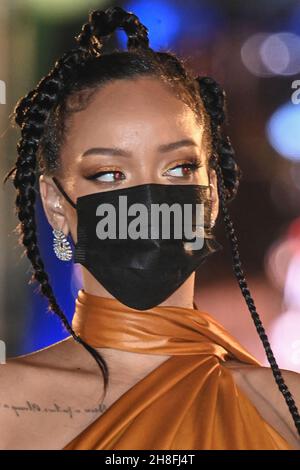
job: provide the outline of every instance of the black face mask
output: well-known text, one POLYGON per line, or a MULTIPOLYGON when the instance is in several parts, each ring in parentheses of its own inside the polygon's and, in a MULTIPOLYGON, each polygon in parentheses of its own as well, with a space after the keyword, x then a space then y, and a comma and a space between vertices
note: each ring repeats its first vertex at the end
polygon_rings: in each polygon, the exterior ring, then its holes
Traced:
MULTIPOLYGON (((134 309, 143 310, 149 309, 160 304, 179 288, 184 282, 203 262, 211 254, 223 248, 215 239, 211 232, 210 224, 211 210, 211 200, 208 186, 179 184, 145 184, 115 190, 103 191, 79 197, 76 204, 68 196, 55 176, 53 180, 65 198, 77 211, 78 222, 74 261, 84 266, 103 286, 107 291, 122 303, 134 309), (174 224, 173 211, 169 210, 168 224, 170 230, 169 237, 162 236, 162 232, 149 216, 146 223, 139 225, 136 220, 141 214, 139 208, 133 215, 129 210, 124 213, 124 198, 121 204, 119 196, 127 196, 127 208, 137 203, 142 204, 151 215, 152 204, 175 205, 179 206, 182 214, 182 222, 174 224), (184 212, 184 203, 191 207, 190 229, 194 231, 199 219, 196 215, 199 208, 195 204, 203 204, 202 232, 200 245, 196 243, 197 237, 190 234, 186 238, 184 212), (107 204, 115 210, 116 217, 111 219, 116 238, 111 238, 112 231, 107 239, 99 239, 99 227, 109 226, 103 222, 108 222, 108 212, 100 213, 99 206, 103 204, 107 204), (135 227, 139 227, 136 232, 147 233, 147 237, 133 239, 125 235, 135 227), (181 226, 182 235, 179 239, 174 225, 181 226), (188 243, 193 247, 203 247, 195 249, 186 249, 188 243)), ((164 218, 159 221, 165 222, 164 218)))

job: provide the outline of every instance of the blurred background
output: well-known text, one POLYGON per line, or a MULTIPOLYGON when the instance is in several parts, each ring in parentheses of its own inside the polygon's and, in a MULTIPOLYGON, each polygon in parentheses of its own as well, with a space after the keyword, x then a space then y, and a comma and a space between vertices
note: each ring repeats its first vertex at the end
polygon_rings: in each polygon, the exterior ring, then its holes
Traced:
MULTIPOLYGON (((243 173, 239 194, 229 207, 235 225, 246 279, 280 367, 300 372, 300 3, 295 0, 264 0, 238 3, 234 0, 162 0, 118 2, 95 0, 0 0, 0 156, 1 180, 15 162, 19 131, 10 127, 9 117, 17 100, 35 86, 64 51, 75 46, 74 38, 92 9, 120 6, 138 15, 141 21, 148 27, 151 47, 158 50, 171 50, 184 59, 195 74, 212 75, 226 90, 229 121, 228 131, 243 173)), ((43 348, 67 336, 56 316, 47 310, 47 303, 38 292, 38 286, 29 284, 31 268, 14 231, 17 221, 14 211, 15 192, 12 183, 8 182, 1 190, 0 259, 0 338, 6 342, 8 357, 24 354, 43 348)), ((230 251, 220 216, 216 228, 217 239, 224 249, 205 262, 205 268, 198 269, 195 299, 198 309, 209 313, 222 323, 264 366, 268 364, 250 315, 233 274, 230 251)), ((58 261, 52 250, 52 233, 38 199, 37 214, 40 246, 45 264, 58 301, 71 321, 74 310, 74 301, 80 282, 76 266, 58 261)), ((107 43, 104 50, 126 47, 124 31, 118 31, 107 43)))

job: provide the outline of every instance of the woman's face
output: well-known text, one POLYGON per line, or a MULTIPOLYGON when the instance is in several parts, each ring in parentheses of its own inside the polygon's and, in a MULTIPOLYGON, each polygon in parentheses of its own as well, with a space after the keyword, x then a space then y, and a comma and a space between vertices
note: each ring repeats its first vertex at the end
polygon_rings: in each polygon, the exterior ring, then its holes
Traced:
MULTIPOLYGON (((215 173, 207 169, 207 152, 204 137, 204 127, 198 124, 193 111, 173 94, 161 81, 151 78, 140 78, 133 80, 117 80, 104 86, 95 93, 92 100, 85 110, 73 114, 68 124, 69 131, 61 152, 61 164, 57 177, 74 203, 78 197, 97 192, 123 188, 148 183, 173 184, 199 184, 204 185, 213 184, 213 220, 217 217, 218 204, 215 173)), ((73 239, 76 243, 76 211, 63 197, 50 176, 40 176, 41 195, 47 217, 52 227, 63 230, 66 235, 71 232, 73 239)))

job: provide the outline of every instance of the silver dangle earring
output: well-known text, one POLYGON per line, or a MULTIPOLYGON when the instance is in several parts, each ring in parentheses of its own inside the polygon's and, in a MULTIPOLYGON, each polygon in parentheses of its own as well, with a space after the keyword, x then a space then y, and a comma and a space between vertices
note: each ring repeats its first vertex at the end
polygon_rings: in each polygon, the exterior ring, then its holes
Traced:
POLYGON ((70 261, 72 258, 73 253, 72 252, 71 246, 67 238, 62 230, 53 229, 52 233, 53 233, 54 237, 53 242, 53 246, 54 252, 57 257, 58 258, 63 261, 70 261))

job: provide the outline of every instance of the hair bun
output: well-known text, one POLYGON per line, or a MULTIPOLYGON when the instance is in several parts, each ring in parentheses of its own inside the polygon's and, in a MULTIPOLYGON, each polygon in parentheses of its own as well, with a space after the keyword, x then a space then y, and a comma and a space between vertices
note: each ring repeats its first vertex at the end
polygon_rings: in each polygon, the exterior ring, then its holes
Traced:
POLYGON ((75 37, 80 47, 88 49, 96 55, 99 54, 103 45, 102 38, 109 36, 118 28, 122 28, 125 32, 128 38, 127 45, 128 49, 133 48, 149 48, 148 29, 143 25, 135 14, 127 11, 120 7, 111 7, 104 10, 94 10, 89 15, 89 21, 83 25, 81 33, 75 37))

